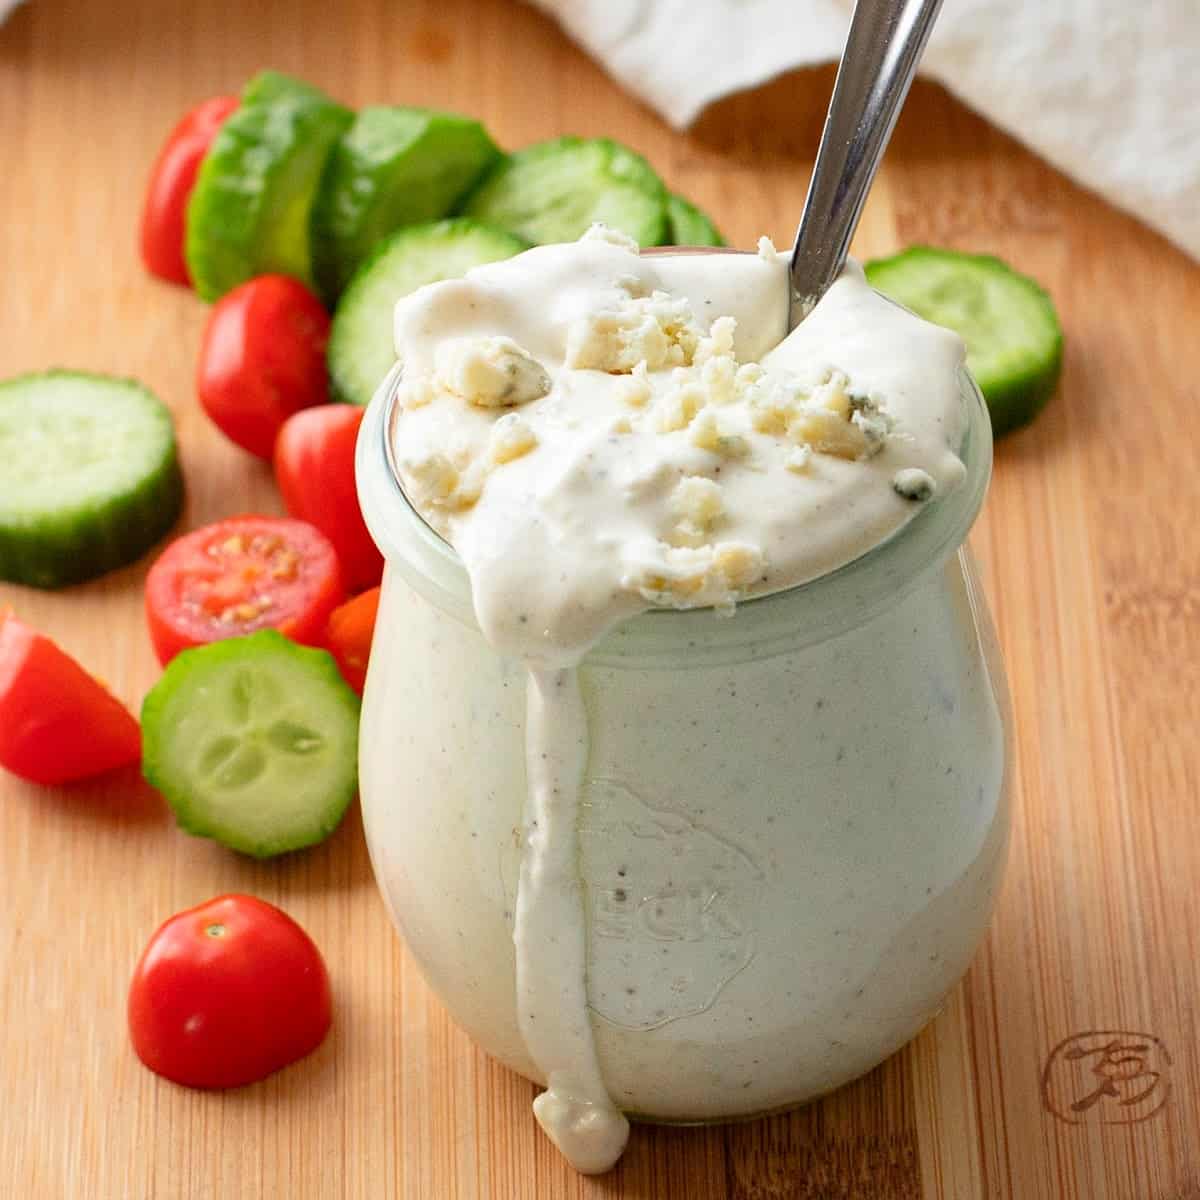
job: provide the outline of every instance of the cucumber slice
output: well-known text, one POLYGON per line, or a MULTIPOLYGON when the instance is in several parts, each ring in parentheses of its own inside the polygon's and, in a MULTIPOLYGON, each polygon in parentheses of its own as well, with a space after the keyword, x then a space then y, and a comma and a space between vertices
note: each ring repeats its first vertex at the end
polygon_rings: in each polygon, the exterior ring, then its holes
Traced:
POLYGON ((498 158, 500 152, 479 122, 454 114, 414 108, 364 108, 335 146, 326 168, 313 217, 314 267, 317 280, 328 299, 335 300, 360 265, 383 237, 400 227, 445 217, 498 158))
POLYGON ((242 91, 241 100, 244 105, 270 103, 280 99, 305 99, 329 102, 328 96, 318 88, 301 79, 273 70, 263 70, 247 82, 242 91))
POLYGON ((483 226, 465 217, 401 228, 378 247, 374 255, 359 269, 335 310, 326 354, 334 398, 357 405, 366 405, 395 361, 393 311, 398 299, 430 283, 461 276, 473 267, 513 256, 527 248, 527 243, 512 234, 483 226))
POLYGON ((586 139, 568 136, 527 147, 499 163, 467 201, 463 213, 480 221, 510 231, 536 244, 578 240, 594 222, 602 222, 631 236, 644 246, 660 245, 666 235, 667 189, 643 157, 609 138, 586 139))
POLYGON ((709 217, 693 204, 678 194, 670 193, 667 199, 667 244, 679 246, 725 246, 726 242, 709 217))
POLYGON ((187 211, 185 254, 189 273, 198 294, 211 301, 253 276, 268 273, 289 274, 312 286, 310 220, 319 182, 332 145, 352 120, 352 113, 302 85, 286 87, 275 76, 250 82, 242 103, 221 128, 201 165, 187 211))
POLYGON ((90 579, 137 559, 171 528, 182 510, 183 487, 172 420, 166 407, 137 382, 81 372, 54 371, 21 376, 0 384, 0 579, 41 588, 55 588, 90 579))
POLYGON ((1051 396, 1062 371, 1063 332, 1050 297, 1034 280, 1013 270, 999 258, 915 245, 892 257, 867 263, 865 269, 870 284, 924 318, 958 332, 967 346, 967 364, 987 402, 996 437, 1031 420, 1051 396))
POLYGON ((315 844, 334 832, 357 790, 358 697, 344 681, 329 652, 299 646, 271 629, 181 652, 146 697, 142 708, 143 774, 164 795, 184 830, 257 857, 268 857, 315 844))

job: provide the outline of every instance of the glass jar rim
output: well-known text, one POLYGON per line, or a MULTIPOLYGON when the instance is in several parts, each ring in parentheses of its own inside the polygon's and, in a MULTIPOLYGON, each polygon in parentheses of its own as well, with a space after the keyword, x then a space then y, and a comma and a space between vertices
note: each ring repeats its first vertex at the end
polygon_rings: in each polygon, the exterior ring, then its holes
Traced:
MULTIPOLYGON (((982 505, 992 472, 991 420, 977 384, 964 367, 959 370, 959 388, 965 416, 960 455, 967 471, 959 486, 925 503, 920 512, 882 541, 842 566, 793 586, 740 601, 732 618, 719 617, 712 608, 647 610, 615 626, 588 652, 585 663, 607 666, 700 666, 772 656, 836 636, 864 623, 963 545, 982 505)), ((467 571, 452 546, 427 524, 408 500, 393 471, 387 421, 391 394, 399 377, 399 363, 380 386, 363 419, 356 450, 356 473, 363 516, 390 569, 398 570, 413 589, 454 618, 478 630, 467 571)))

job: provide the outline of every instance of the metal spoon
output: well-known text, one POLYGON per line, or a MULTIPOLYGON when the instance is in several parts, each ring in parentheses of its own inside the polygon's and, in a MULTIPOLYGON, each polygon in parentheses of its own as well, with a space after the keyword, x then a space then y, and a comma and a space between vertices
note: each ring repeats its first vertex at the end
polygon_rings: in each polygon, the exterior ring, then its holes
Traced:
POLYGON ((856 0, 791 258, 789 329, 800 323, 841 272, 866 198, 943 0, 856 0))

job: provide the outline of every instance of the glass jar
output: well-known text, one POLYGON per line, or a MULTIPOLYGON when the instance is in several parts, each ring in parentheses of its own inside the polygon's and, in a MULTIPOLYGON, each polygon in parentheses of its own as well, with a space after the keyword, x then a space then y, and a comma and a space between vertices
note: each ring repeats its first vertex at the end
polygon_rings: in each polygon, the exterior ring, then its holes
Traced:
MULTIPOLYGON (((614 1102, 631 1115, 658 1121, 710 1121, 765 1112, 813 1098, 871 1069, 917 1033, 964 973, 987 925, 1003 869, 1009 834, 1009 697, 990 619, 965 538, 983 500, 991 467, 991 428, 981 397, 964 371, 966 479, 880 546, 839 570, 792 590, 741 604, 731 620, 707 611, 651 611, 620 626, 592 650, 579 669, 591 743, 578 828, 586 923, 588 1004, 602 1076, 614 1102)), ((454 552, 412 511, 388 468, 384 426, 388 381, 362 422, 357 468, 364 515, 387 561, 362 715, 361 789, 364 824, 377 879, 396 925, 450 1014, 484 1049, 519 1073, 543 1083, 518 1031, 512 926, 524 833, 526 672, 486 644, 474 620, 468 578, 454 552)))

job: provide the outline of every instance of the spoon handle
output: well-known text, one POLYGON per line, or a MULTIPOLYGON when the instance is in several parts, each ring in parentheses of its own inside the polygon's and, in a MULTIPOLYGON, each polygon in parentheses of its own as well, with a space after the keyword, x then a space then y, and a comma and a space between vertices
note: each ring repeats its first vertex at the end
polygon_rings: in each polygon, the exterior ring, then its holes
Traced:
POLYGON ((799 323, 841 271, 868 192, 943 0, 856 0, 848 33, 791 258, 791 328, 799 323))

